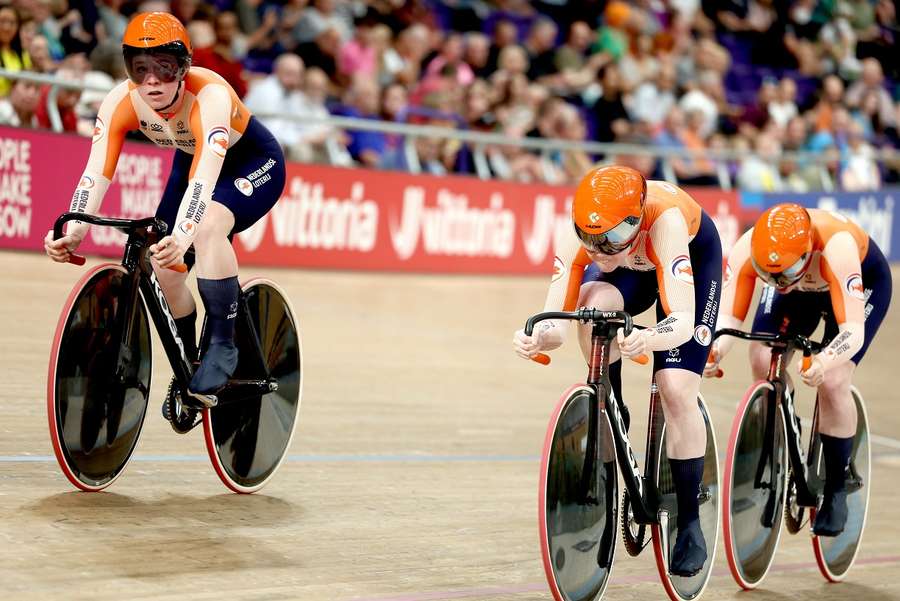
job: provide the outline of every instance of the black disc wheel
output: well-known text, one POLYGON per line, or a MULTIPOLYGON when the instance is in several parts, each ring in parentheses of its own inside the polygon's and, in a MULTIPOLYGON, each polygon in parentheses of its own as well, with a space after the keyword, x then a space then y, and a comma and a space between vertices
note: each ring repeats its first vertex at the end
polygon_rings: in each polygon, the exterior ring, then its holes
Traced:
POLYGON ((108 486, 119 476, 131 457, 140 435, 147 407, 151 373, 151 340, 146 312, 136 289, 132 290, 125 269, 119 265, 105 264, 92 269, 76 285, 63 307, 52 346, 48 377, 48 416, 51 439, 56 457, 63 472, 72 484, 85 491, 98 491, 108 486))
POLYGON ((551 418, 546 435, 542 458, 539 495, 539 529, 543 562, 548 583, 556 601, 595 601, 602 596, 607 584, 615 552, 618 502, 616 464, 609 421, 598 409, 596 395, 590 387, 580 385, 572 388, 563 395, 551 418))
POLYGON ((296 319, 287 298, 273 282, 263 279, 255 279, 243 284, 241 301, 247 304, 249 323, 238 315, 234 340, 239 352, 239 363, 233 378, 237 380, 261 380, 267 376, 275 380, 278 389, 264 394, 204 410, 204 428, 207 450, 216 472, 224 484, 235 492, 250 493, 258 490, 270 480, 288 452, 295 428, 300 405, 302 388, 302 364, 301 341, 296 319), (260 355, 264 364, 260 365, 260 355))
POLYGON ((753 589, 764 579, 770 568, 780 539, 782 519, 785 511, 788 465, 785 424, 781 407, 777 405, 773 388, 768 382, 758 382, 751 387, 740 404, 733 420, 727 453, 723 483, 723 525, 726 554, 733 579, 744 589, 753 589))
POLYGON ((698 396, 698 404, 706 429, 706 447, 701 488, 698 492, 700 525, 704 535, 708 557, 699 573, 690 577, 675 576, 668 571, 677 535, 677 504, 676 493, 670 465, 666 452, 665 429, 659 442, 656 478, 656 485, 661 498, 660 510, 666 511, 668 515, 663 533, 661 524, 653 525, 651 529, 658 573, 670 600, 687 600, 699 598, 712 574, 718 533, 720 494, 717 446, 714 432, 704 400, 698 396))
MULTIPOLYGON (((848 512, 848 520, 842 533, 835 537, 813 536, 812 540, 817 563, 823 576, 831 582, 838 582, 843 580, 856 559, 866 521, 871 481, 871 455, 868 422, 864 401, 856 388, 852 386, 851 391, 857 414, 857 428, 852 449, 850 468, 846 483, 848 512)), ((821 443, 816 432, 809 457, 820 481, 825 482, 825 466, 821 451, 821 443)), ((811 511, 810 520, 814 522, 816 513, 811 511)))

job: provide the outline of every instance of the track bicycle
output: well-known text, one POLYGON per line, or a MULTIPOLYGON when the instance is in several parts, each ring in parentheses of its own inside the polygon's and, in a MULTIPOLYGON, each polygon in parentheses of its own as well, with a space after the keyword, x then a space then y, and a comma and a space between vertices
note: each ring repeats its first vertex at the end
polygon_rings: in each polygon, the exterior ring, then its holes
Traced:
MULTIPOLYGON (((658 574, 669 597, 674 600, 696 599, 702 592, 712 574, 718 530, 719 492, 716 440, 703 397, 696 399, 706 427, 707 441, 703 479, 698 493, 701 523, 709 556, 700 572, 690 578, 671 575, 668 568, 677 533, 677 501, 666 449, 666 427, 659 391, 654 379, 651 389, 645 463, 643 476, 629 441, 622 402, 613 394, 608 375, 610 344, 621 327, 627 337, 633 327, 631 315, 622 311, 604 311, 584 308, 574 312, 546 312, 529 318, 524 331, 529 336, 538 322, 549 319, 576 320, 592 326, 591 345, 587 382, 570 387, 560 398, 548 425, 542 456, 539 490, 539 529, 543 562, 548 583, 556 601, 597 601, 605 591, 612 567, 619 523, 617 464, 621 468, 625 489, 620 517, 626 549, 634 557, 648 545, 647 529, 649 525, 658 574)), ((543 353, 534 359, 546 365, 550 359, 543 353)))
MULTIPOLYGON (((795 534, 801 530, 808 514, 811 524, 822 499, 825 480, 825 467, 818 430, 818 398, 814 412, 807 452, 803 449, 801 421, 794 407, 794 392, 785 370, 795 350, 803 351, 803 369, 809 368, 812 354, 822 349, 822 345, 803 336, 790 334, 749 333, 734 329, 721 329, 713 337, 732 336, 746 340, 762 342, 771 347, 770 367, 766 379, 752 383, 737 408, 730 432, 723 478, 723 526, 726 555, 733 578, 743 589, 752 589, 760 584, 771 567, 781 534, 782 518, 789 533, 795 534)), ((811 536, 818 568, 827 581, 838 582, 845 577, 856 557, 865 523, 868 505, 870 475, 870 441, 864 401, 858 390, 851 386, 851 393, 857 412, 857 427, 846 486, 849 517, 844 531, 836 537, 811 536)))
MULTIPOLYGON (((302 358, 300 333, 289 300, 275 283, 261 277, 243 282, 236 321, 235 342, 240 354, 235 374, 221 390, 200 400, 188 393, 188 384, 207 344, 204 326, 197 357, 188 356, 163 293, 150 262, 149 247, 167 234, 167 224, 157 218, 117 219, 65 212, 54 223, 54 238, 61 238, 64 224, 75 219, 96 226, 114 227, 127 235, 121 264, 105 263, 92 268, 77 282, 64 304, 53 340, 48 372, 47 399, 49 426, 54 453, 64 474, 72 484, 83 491, 100 491, 117 480, 132 456, 142 430, 149 398, 152 360, 149 313, 174 374, 163 408, 175 432, 186 433, 202 423, 207 452, 219 479, 231 490, 242 493, 256 492, 272 478, 289 449, 298 416, 302 387, 302 358)), ((69 262, 84 265, 84 258, 73 254, 69 262)))

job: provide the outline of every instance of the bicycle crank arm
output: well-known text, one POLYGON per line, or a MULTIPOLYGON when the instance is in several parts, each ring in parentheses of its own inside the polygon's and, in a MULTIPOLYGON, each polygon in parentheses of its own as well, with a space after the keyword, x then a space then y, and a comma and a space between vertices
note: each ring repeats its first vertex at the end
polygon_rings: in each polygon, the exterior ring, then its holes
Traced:
POLYGON ((668 523, 669 515, 668 510, 663 509, 659 510, 657 515, 658 519, 660 536, 660 543, 662 554, 662 558, 667 571, 670 564, 669 554, 669 540, 668 523))
POLYGON ((273 377, 266 380, 230 380, 222 389, 217 392, 219 405, 224 405, 232 403, 250 400, 278 390, 278 383, 273 377))

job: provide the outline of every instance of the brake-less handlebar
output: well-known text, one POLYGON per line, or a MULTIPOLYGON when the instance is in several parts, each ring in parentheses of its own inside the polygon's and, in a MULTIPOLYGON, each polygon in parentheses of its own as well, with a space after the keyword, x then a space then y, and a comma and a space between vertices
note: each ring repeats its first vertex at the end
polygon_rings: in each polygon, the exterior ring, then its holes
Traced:
MULTIPOLYGON (((527 336, 531 336, 536 324, 545 320, 575 320, 585 323, 593 323, 622 322, 625 336, 629 336, 634 326, 631 315, 623 311, 603 311, 596 309, 583 308, 572 312, 547 312, 536 314, 527 320, 524 332, 527 336)), ((531 359, 544 365, 548 365, 551 361, 549 356, 544 353, 540 353, 531 359)), ((641 355, 631 359, 642 365, 648 363, 649 359, 646 355, 641 355)))
POLYGON ((713 336, 714 340, 722 336, 731 336, 746 340, 764 342, 771 346, 782 346, 787 349, 795 349, 802 350, 803 356, 802 368, 805 372, 811 365, 812 354, 819 351, 825 346, 821 343, 816 342, 803 335, 782 333, 776 334, 760 332, 747 332, 730 328, 725 328, 716 331, 713 336))

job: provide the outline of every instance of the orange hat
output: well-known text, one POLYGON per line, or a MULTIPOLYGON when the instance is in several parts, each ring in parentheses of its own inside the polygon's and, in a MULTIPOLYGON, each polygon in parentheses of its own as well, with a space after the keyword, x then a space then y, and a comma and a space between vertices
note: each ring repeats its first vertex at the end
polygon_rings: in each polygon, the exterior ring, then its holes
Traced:
POLYGON ((646 181, 640 173, 632 168, 621 166, 606 166, 592 169, 586 174, 577 187, 572 206, 572 216, 576 232, 584 243, 598 251, 610 254, 621 251, 633 241, 639 230, 647 191, 646 181))
POLYGON ((631 9, 627 3, 619 1, 613 1, 608 4, 604 12, 604 20, 609 27, 620 28, 624 26, 630 15, 631 9))
POLYGON ((751 260, 759 276, 768 282, 780 288, 785 288, 800 279, 808 266, 813 246, 813 230, 810 216, 807 210, 798 204, 784 203, 770 208, 761 215, 754 226, 751 238, 751 260))
POLYGON ((192 53, 192 46, 186 30, 180 21, 172 14, 161 12, 152 12, 136 14, 129 23, 123 37, 123 47, 139 48, 144 49, 156 48, 161 46, 182 44, 189 57, 192 53))

